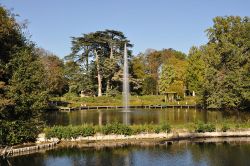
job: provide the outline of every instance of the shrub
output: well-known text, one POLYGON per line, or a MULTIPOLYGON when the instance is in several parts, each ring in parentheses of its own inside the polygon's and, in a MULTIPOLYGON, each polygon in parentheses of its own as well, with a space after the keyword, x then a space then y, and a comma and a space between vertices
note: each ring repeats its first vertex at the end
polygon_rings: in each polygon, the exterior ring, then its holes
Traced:
POLYGON ((228 124, 224 123, 222 126, 221 131, 225 132, 229 130, 230 128, 228 124))
POLYGON ((144 125, 133 125, 132 127, 131 125, 132 131, 133 134, 137 134, 142 133, 146 131, 146 129, 144 125))
POLYGON ((157 125, 149 124, 139 125, 135 125, 131 126, 132 132, 134 134, 138 134, 146 132, 158 133, 163 132, 168 132, 168 134, 171 130, 171 126, 169 124, 163 123, 164 124, 157 125))
POLYGON ((171 128, 170 124, 165 123, 164 122, 161 126, 162 131, 165 132, 170 133, 171 132, 171 128))
POLYGON ((136 125, 130 126, 123 124, 115 122, 116 123, 107 124, 103 126, 94 126, 90 125, 72 126, 73 125, 65 126, 56 126, 49 128, 45 128, 44 131, 47 138, 56 138, 63 139, 61 138, 67 139, 76 138, 79 136, 87 137, 88 136, 92 136, 97 132, 99 132, 106 135, 110 134, 129 135, 134 134, 138 134, 144 132, 153 132, 157 133, 162 132, 169 132, 171 131, 171 127, 169 124, 153 125, 154 124, 136 125))
POLYGON ((92 136, 96 133, 95 130, 94 126, 90 125, 75 126, 71 126, 72 125, 68 126, 55 126, 50 128, 46 128, 44 131, 47 138, 53 138, 53 137, 61 139, 63 138, 66 139, 77 138, 79 136, 87 137, 88 136, 92 136))
POLYGON ((19 121, 21 120, 15 121, 7 121, 1 120, 0 123, 0 144, 3 145, 12 145, 19 144, 25 142, 32 142, 36 140, 38 134, 39 134, 41 126, 39 123, 32 121, 19 121))
POLYGON ((162 132, 167 132, 168 134, 171 130, 171 126, 169 124, 165 123, 158 125, 156 125, 154 130, 156 134, 157 133, 162 132))
POLYGON ((159 132, 160 134, 161 128, 160 126, 156 126, 154 129, 154 132, 158 134, 159 132))
POLYGON ((114 122, 116 123, 107 124, 104 126, 103 126, 101 130, 103 134, 107 135, 108 134, 116 134, 131 135, 132 133, 132 129, 128 126, 120 123, 114 122))
POLYGON ((87 125, 83 127, 81 131, 82 131, 81 136, 85 137, 88 136, 93 136, 96 132, 95 128, 93 126, 87 125))
POLYGON ((203 132, 201 133, 208 132, 212 132, 216 130, 214 129, 216 129, 214 124, 208 123, 206 124, 202 122, 198 122, 195 127, 195 131, 200 133, 203 132))

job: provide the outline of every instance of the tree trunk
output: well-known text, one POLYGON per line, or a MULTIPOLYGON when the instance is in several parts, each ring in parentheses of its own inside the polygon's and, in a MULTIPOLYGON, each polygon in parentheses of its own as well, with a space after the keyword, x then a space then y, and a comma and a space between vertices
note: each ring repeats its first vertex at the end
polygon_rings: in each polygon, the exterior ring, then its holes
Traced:
POLYGON ((90 48, 88 45, 87 47, 86 60, 86 68, 88 73, 89 71, 89 54, 90 50, 89 52, 90 48))
POLYGON ((86 61, 86 67, 88 73, 89 70, 89 58, 87 54, 86 61))
POLYGON ((114 58, 113 57, 113 45, 111 43, 110 48, 110 59, 114 58))
POLYGON ((110 88, 110 78, 107 79, 106 92, 106 96, 110 95, 109 94, 110 88))
MULTIPOLYGON (((108 96, 109 95, 110 87, 111 78, 109 77, 107 78, 106 91, 106 96, 108 96)), ((110 59, 113 59, 113 46, 111 42, 110 47, 110 59)))
POLYGON ((102 80, 100 72, 99 58, 99 54, 98 56, 96 49, 95 51, 96 59, 97 71, 98 85, 98 96, 102 96, 102 80))

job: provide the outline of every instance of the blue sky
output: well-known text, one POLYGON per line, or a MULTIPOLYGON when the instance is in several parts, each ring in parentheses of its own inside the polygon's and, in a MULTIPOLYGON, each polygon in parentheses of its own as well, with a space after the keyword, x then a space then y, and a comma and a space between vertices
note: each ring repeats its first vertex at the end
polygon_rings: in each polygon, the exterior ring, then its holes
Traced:
POLYGON ((159 50, 163 48, 172 48, 187 53, 190 47, 194 45, 198 46, 207 42, 207 38, 204 31, 213 24, 212 19, 216 16, 236 15, 243 16, 250 16, 250 0, 123 0, 39 0, 1 0, 0 3, 4 6, 9 9, 13 8, 13 12, 21 16, 17 19, 21 21, 26 19, 30 21, 28 27, 29 32, 32 36, 31 38, 37 45, 50 51, 61 57, 69 54, 71 45, 71 36, 79 36, 84 33, 94 32, 98 30, 113 29, 122 31, 134 45, 133 51, 135 55, 140 52, 144 52, 146 48, 151 48, 159 50))

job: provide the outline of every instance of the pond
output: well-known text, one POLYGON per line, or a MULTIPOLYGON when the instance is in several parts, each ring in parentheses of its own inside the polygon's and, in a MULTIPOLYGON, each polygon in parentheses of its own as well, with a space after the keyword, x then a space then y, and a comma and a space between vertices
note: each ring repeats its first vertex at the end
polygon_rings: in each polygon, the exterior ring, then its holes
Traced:
POLYGON ((165 122, 171 124, 185 124, 189 122, 195 122, 199 121, 208 122, 218 122, 223 121, 229 119, 236 122, 241 122, 246 121, 250 119, 250 113, 245 112, 233 111, 213 111, 190 109, 133 109, 129 112, 125 112, 121 110, 117 109, 118 110, 86 110, 67 112, 60 112, 56 111, 47 113, 43 119, 49 125, 68 125, 70 124, 75 125, 86 124, 103 125, 107 123, 118 122, 126 124, 143 124, 147 123, 158 124, 165 122))
POLYGON ((127 146, 112 148, 104 148, 100 149, 88 148, 66 147, 59 148, 40 153, 36 153, 22 156, 12 157, 7 160, 0 160, 0 165, 5 165, 9 164, 17 166, 27 166, 31 165, 42 166, 68 166, 72 165, 77 166, 92 166, 90 165, 99 166, 113 166, 119 165, 129 166, 127 165, 136 166, 153 166, 168 165, 189 166, 199 165, 203 166, 212 165, 233 166, 250 165, 249 155, 250 153, 250 142, 236 142, 206 143, 198 142, 200 143, 175 142, 171 144, 162 144, 147 146, 127 146))

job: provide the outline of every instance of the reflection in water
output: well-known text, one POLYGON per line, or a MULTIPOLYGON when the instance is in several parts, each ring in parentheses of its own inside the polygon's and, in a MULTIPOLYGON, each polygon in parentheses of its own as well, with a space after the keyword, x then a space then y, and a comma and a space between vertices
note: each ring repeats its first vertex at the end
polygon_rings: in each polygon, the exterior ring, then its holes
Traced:
POLYGON ((98 123, 101 127, 102 123, 102 111, 97 112, 99 113, 98 120, 99 123, 98 123))
POLYGON ((122 114, 123 119, 122 123, 128 125, 130 125, 131 124, 130 119, 131 121, 130 114, 131 116, 131 112, 123 112, 123 116, 122 114))
POLYGON ((86 123, 98 125, 103 125, 107 123, 118 122, 126 124, 141 124, 150 123, 157 124, 165 122, 172 124, 185 124, 191 122, 201 121, 206 122, 217 122, 229 119, 236 122, 246 121, 250 118, 250 114, 245 112, 231 111, 224 112, 220 111, 210 111, 190 109, 146 109, 136 109, 129 112, 124 112, 121 110, 85 110, 69 112, 70 113, 64 112, 58 112, 48 113, 43 119, 50 125, 58 124, 63 125, 69 125, 67 124, 77 125, 86 123))
MULTIPOLYGON (((248 142, 219 143, 195 143, 177 142, 170 145, 166 144, 142 147, 138 146, 128 146, 116 148, 105 148, 101 150, 71 147, 67 148, 63 148, 47 151, 44 153, 39 153, 23 156, 9 158, 9 162, 13 165, 17 166, 21 165, 23 166, 34 165, 38 166, 43 165, 63 166, 72 165, 76 166, 81 165, 91 166, 92 165, 98 166, 105 165, 109 166, 112 165, 125 165, 123 166, 131 165, 135 166, 168 165, 223 165, 227 166, 234 165, 250 165, 249 155, 250 153, 250 143, 248 142)), ((0 165, 5 165, 7 161, 1 160, 0 165)))

